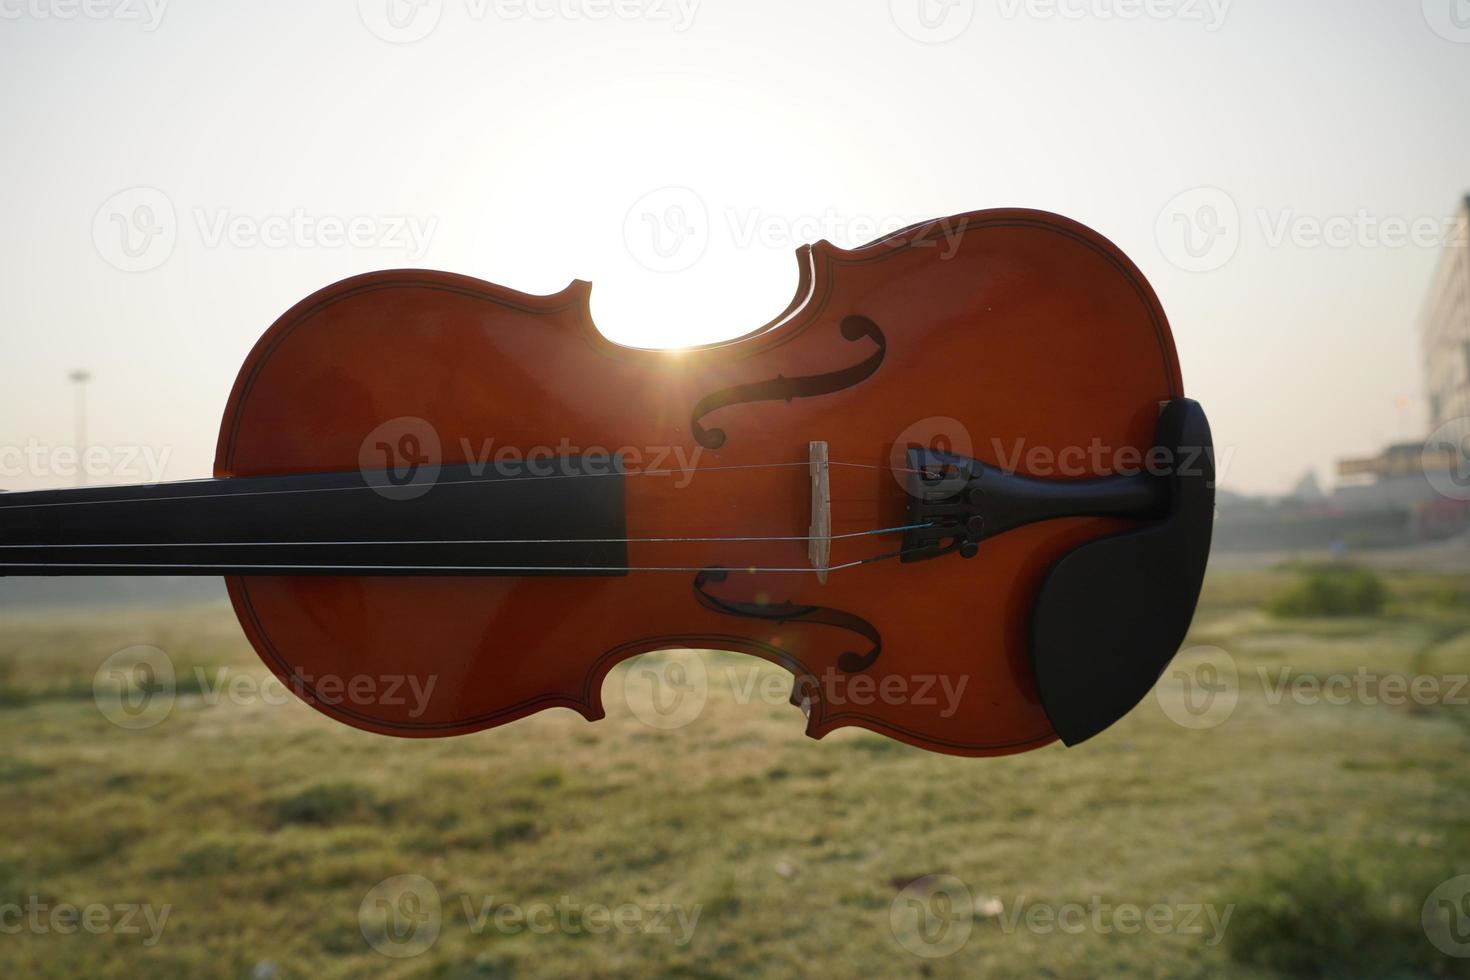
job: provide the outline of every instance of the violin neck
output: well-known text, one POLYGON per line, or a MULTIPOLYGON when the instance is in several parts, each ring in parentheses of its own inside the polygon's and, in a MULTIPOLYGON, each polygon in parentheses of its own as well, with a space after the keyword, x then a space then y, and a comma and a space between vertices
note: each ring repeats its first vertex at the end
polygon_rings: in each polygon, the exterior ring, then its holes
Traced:
POLYGON ((602 470, 571 457, 536 472, 529 464, 437 467, 407 472, 350 472, 214 479, 141 486, 89 488, 0 494, 0 575, 626 575, 624 474, 604 460, 602 470))

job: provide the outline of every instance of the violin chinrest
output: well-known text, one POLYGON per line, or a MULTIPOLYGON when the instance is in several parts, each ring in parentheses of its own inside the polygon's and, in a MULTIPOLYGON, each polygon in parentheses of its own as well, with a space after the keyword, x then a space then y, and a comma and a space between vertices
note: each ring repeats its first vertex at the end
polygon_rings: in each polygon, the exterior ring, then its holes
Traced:
POLYGON ((1185 639, 1202 587, 1213 531, 1215 484, 1212 437, 1206 416, 1197 402, 1182 398, 1169 402, 1159 417, 1156 444, 1171 460, 1169 510, 1161 520, 1080 546, 1057 561, 1045 577, 1032 614, 1030 655, 1044 710, 1062 741, 1070 747, 1095 736, 1126 715, 1149 693, 1185 639))

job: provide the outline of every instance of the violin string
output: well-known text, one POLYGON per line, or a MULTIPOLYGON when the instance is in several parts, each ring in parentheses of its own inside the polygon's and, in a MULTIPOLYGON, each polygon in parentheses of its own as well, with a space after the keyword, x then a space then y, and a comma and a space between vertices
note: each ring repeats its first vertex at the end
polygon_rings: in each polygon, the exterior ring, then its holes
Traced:
MULTIPOLYGON (((423 573, 427 572, 494 573, 528 572, 537 573, 606 573, 610 574, 639 572, 668 573, 697 573, 709 571, 711 566, 505 566, 471 565, 420 566, 412 565, 316 565, 300 564, 278 565, 200 564, 169 563, 157 566, 171 569, 216 570, 226 574, 242 574, 242 570, 255 570, 272 575, 288 575, 297 571, 318 571, 352 573, 385 572, 423 573)), ((754 566, 726 570, 736 572, 786 574, 828 573, 846 570, 901 557, 907 552, 898 550, 844 563, 822 567, 762 567, 754 566)), ((0 570, 6 570, 8 574, 20 574, 19 570, 32 568, 103 569, 117 570, 153 567, 145 563, 42 563, 15 565, 0 564, 0 570)))
MULTIPOLYGON (((573 479, 620 476, 692 476, 700 473, 745 470, 801 467, 810 468, 811 461, 784 463, 743 464, 694 468, 690 470, 637 470, 630 472, 576 473, 453 480, 429 481, 419 485, 366 484, 341 487, 316 487, 253 491, 87 500, 66 500, 38 503, 0 504, 0 511, 9 509, 67 507, 102 504, 171 502, 202 499, 225 500, 248 497, 267 497, 313 493, 364 491, 387 493, 402 489, 427 490, 437 486, 484 485, 531 480, 573 479)), ((920 471, 907 468, 835 461, 829 461, 827 466, 873 470, 886 470, 896 473, 916 473, 920 471)), ((181 481, 175 485, 228 483, 229 477, 212 480, 181 481)), ((94 488, 98 490, 128 490, 128 484, 94 488)), ((32 491, 40 494, 53 491, 32 491)))
MULTIPOLYGON (((710 566, 688 567, 636 566, 511 566, 467 565, 426 566, 414 565, 316 565, 306 564, 274 565, 198 564, 169 563, 155 566, 144 563, 38 563, 14 565, 0 565, 9 576, 23 574, 25 570, 40 568, 91 569, 110 569, 117 570, 155 567, 171 569, 216 570, 223 574, 236 575, 252 571, 286 576, 303 571, 333 571, 347 574, 367 572, 402 572, 406 574, 435 572, 486 573, 557 573, 561 574, 647 572, 696 573, 709 570, 710 566)), ((833 572, 872 563, 875 559, 863 559, 843 564, 818 568, 810 566, 798 568, 753 567, 736 570, 754 573, 794 573, 833 572)))
POLYGON ((241 547, 295 547, 366 546, 507 545, 677 543, 731 543, 836 541, 926 529, 935 525, 929 522, 895 527, 827 535, 787 536, 606 538, 494 539, 365 540, 307 541, 175 542, 128 542, 48 544, 0 544, 0 549, 46 549, 241 547))
MULTIPOLYGON (((325 565, 319 564, 261 565, 127 562, 40 562, 9 564, 12 569, 60 568, 121 570, 152 567, 185 568, 193 570, 280 570, 364 572, 495 572, 587 573, 650 572, 698 573, 708 567, 626 566, 367 565, 325 565)), ((835 541, 925 529, 933 524, 917 524, 832 535, 593 539, 481 539, 417 541, 376 541, 171 543, 32 545, 4 544, 0 549, 50 548, 256 546, 422 545, 655 543, 792 542, 819 540, 835 541)), ((0 510, 108 503, 167 502, 196 499, 226 500, 236 497, 387 489, 370 484, 359 486, 126 498, 115 500, 82 500, 0 505, 0 510)), ((791 574, 840 571, 903 555, 902 550, 822 568, 748 567, 749 572, 791 574)), ((607 476, 691 476, 688 470, 648 470, 631 472, 556 474, 535 479, 556 479, 607 476)), ((810 468, 810 461, 782 463, 742 464, 695 468, 694 473, 801 467, 810 468)), ((906 468, 830 460, 827 466, 904 473, 920 472, 906 468)), ((500 478, 435 481, 434 485, 488 484, 525 480, 525 476, 500 478)), ((125 485, 100 489, 128 489, 125 485)))

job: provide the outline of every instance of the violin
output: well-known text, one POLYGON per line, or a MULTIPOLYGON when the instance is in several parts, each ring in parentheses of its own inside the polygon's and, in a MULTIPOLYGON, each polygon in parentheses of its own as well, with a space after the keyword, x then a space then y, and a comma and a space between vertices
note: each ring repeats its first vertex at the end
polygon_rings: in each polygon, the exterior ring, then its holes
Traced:
POLYGON ((850 251, 823 241, 799 249, 797 295, 780 317, 733 341, 683 349, 634 349, 610 342, 593 326, 587 281, 543 297, 436 270, 378 271, 330 285, 292 307, 263 334, 241 369, 224 411, 212 480, 12 493, 0 498, 0 575, 222 575, 244 633, 269 669, 306 703, 340 722, 378 734, 428 738, 479 732, 555 706, 602 718, 601 684, 614 665, 642 653, 673 648, 734 650, 787 668, 811 737, 854 726, 937 752, 983 757, 1090 739, 1145 698, 1185 638, 1201 588, 1214 518, 1213 446, 1204 411, 1185 395, 1170 326, 1148 281, 1117 247, 1093 230, 1053 213, 989 209, 916 225, 850 251), (423 701, 355 695, 357 680, 393 676, 429 693, 423 701), (942 684, 955 698, 920 697, 942 684))

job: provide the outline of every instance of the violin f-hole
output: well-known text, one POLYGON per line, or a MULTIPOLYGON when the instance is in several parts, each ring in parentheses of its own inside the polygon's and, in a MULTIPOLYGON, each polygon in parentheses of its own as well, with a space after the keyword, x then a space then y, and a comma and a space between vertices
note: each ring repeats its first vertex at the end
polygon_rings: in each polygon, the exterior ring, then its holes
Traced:
POLYGON ((876 662, 882 652, 882 637, 878 630, 866 620, 849 612, 816 605, 800 605, 787 602, 762 604, 744 603, 718 598, 706 590, 707 584, 724 582, 728 577, 728 570, 721 568, 708 568, 696 574, 693 585, 695 599, 702 607, 721 614, 781 623, 796 622, 835 627, 861 636, 872 645, 866 653, 843 652, 838 658, 837 667, 845 673, 857 673, 867 670, 876 662))
POLYGON ((727 437, 723 429, 704 427, 700 422, 705 416, 721 408, 744 403, 814 397, 831 394, 853 386, 873 375, 882 364, 886 355, 886 339, 880 327, 871 319, 857 314, 842 319, 839 329, 844 338, 852 343, 868 337, 878 349, 859 364, 826 374, 787 378, 780 376, 765 381, 733 386, 707 395, 694 405, 691 420, 691 430, 697 443, 706 449, 717 450, 723 447, 727 437))

